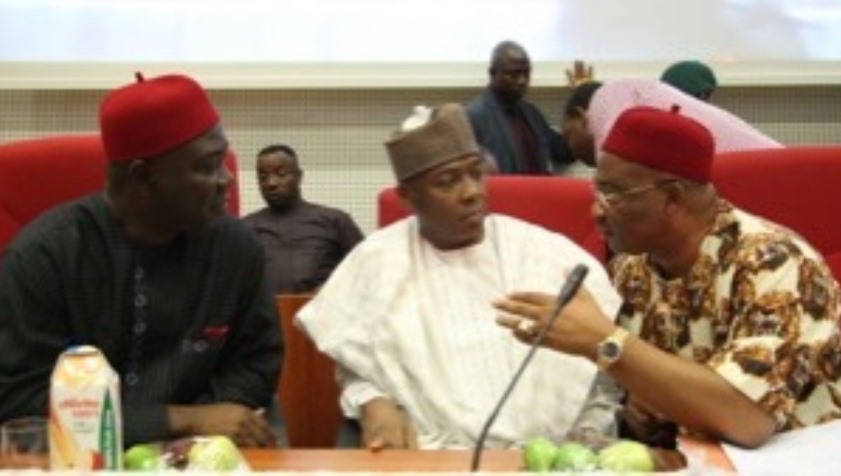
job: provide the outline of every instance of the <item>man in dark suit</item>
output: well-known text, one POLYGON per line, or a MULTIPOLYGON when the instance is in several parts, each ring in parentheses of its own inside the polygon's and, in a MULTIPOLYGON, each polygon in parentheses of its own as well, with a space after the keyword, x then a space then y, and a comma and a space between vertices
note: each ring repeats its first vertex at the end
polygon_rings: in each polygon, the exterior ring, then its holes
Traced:
POLYGON ((524 99, 530 81, 531 65, 528 54, 523 47, 513 41, 504 41, 493 49, 489 72, 490 82, 485 91, 467 105, 467 112, 478 142, 494 156, 500 173, 507 174, 521 174, 544 175, 553 173, 563 165, 575 161, 563 137, 550 127, 546 119, 537 107, 524 99))

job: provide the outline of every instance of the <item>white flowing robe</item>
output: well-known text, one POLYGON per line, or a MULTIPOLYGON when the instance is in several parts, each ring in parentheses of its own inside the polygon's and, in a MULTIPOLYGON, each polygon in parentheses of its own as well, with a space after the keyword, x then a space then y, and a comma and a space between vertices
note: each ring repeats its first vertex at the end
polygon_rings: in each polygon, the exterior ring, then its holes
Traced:
MULTIPOLYGON (((608 316, 615 316, 620 301, 599 261, 563 236, 510 217, 491 214, 486 220, 484 242, 464 249, 444 251, 435 248, 420 236, 414 216, 375 232, 353 250, 311 302, 297 314, 297 322, 326 354, 330 355, 342 367, 342 406, 347 416, 358 417, 360 405, 379 395, 391 398, 407 412, 417 430, 420 448, 471 448, 485 422, 529 348, 515 339, 510 331, 496 324, 492 301, 514 291, 540 291, 555 294, 574 265, 584 263, 591 269, 584 283, 608 316)), ((492 428, 486 445, 490 447, 517 446, 538 435, 560 439, 574 426, 587 402, 593 403, 586 413, 589 427, 603 427, 612 423, 615 394, 587 400, 597 369, 589 360, 540 348, 492 428)))

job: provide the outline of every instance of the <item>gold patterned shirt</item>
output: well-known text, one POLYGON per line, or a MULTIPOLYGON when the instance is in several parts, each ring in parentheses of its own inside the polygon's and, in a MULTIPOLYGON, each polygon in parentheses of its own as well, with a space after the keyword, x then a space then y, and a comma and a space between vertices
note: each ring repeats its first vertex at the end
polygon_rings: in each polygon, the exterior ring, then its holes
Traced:
POLYGON ((619 317, 619 324, 660 349, 707 365, 775 417, 780 431, 813 424, 841 417, 841 343, 839 335, 839 288, 819 254, 797 235, 789 230, 732 207, 729 203, 721 201, 716 222, 702 243, 699 257, 685 278, 664 279, 649 262, 647 255, 617 255, 612 264, 615 285, 624 301, 619 317))

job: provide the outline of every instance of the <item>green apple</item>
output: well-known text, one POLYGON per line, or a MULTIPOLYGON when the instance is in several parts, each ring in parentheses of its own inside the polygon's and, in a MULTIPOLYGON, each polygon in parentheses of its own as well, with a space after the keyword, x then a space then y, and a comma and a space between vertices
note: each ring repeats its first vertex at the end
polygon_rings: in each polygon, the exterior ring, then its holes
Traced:
POLYGON ((543 437, 536 437, 529 440, 523 448, 523 460, 525 465, 528 470, 538 472, 547 472, 551 470, 556 457, 557 449, 556 445, 548 439, 543 437))
POLYGON ((129 448, 123 455, 123 461, 124 469, 130 471, 153 471, 159 469, 161 461, 160 452, 158 445, 152 444, 138 444, 129 448))
POLYGON ((191 447, 188 454, 188 469, 202 471, 231 471, 239 468, 241 461, 241 457, 238 449, 230 439, 224 436, 213 436, 206 439, 198 439, 191 447))
POLYGON ((653 456, 648 447, 644 444, 635 441, 625 440, 620 440, 615 442, 603 449, 598 454, 598 464, 600 469, 614 471, 649 472, 654 471, 655 467, 653 456))
POLYGON ((598 458, 596 453, 588 447, 578 442, 573 441, 569 441, 558 446, 552 469, 558 471, 569 471, 578 472, 593 471, 597 468, 598 462, 598 458))

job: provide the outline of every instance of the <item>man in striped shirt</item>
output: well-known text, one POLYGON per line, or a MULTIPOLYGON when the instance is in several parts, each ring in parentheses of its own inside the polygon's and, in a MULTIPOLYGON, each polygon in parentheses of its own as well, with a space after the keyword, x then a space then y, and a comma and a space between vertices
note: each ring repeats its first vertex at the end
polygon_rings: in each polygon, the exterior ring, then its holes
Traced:
POLYGON ((691 96, 663 82, 652 79, 627 78, 608 81, 603 84, 596 82, 585 82, 574 89, 565 105, 563 122, 564 134, 576 158, 590 165, 594 165, 596 156, 601 150, 606 136, 621 113, 630 108, 644 106, 666 109, 677 107, 682 114, 697 121, 710 131, 714 139, 716 153, 732 151, 783 147, 780 143, 766 135, 738 117, 721 108, 691 96))

